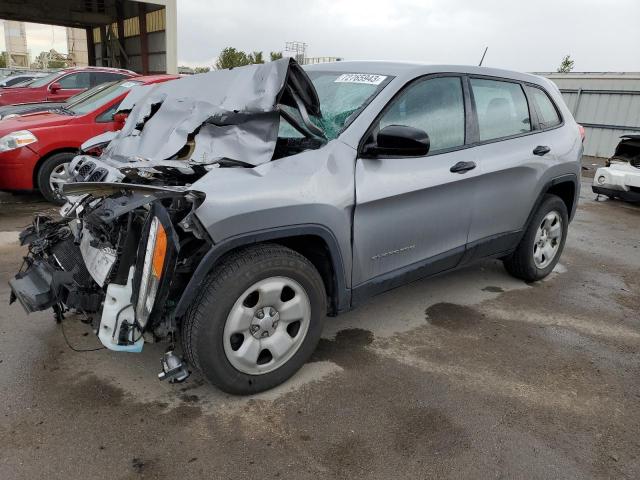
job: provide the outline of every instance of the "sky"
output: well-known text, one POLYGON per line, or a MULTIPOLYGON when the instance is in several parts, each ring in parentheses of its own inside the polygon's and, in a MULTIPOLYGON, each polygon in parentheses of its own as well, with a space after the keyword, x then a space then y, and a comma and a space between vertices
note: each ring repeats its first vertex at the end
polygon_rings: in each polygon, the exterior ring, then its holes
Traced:
MULTIPOLYGON (((48 51, 53 48, 60 53, 67 53, 66 34, 65 28, 61 27, 30 23, 26 23, 25 28, 27 36, 27 47, 30 52, 32 61, 41 51, 48 51)), ((4 22, 0 20, 0 51, 5 51, 4 22)))
POLYGON ((575 71, 640 71, 640 0, 394 0, 178 0, 178 55, 180 64, 189 66, 212 65, 221 49, 229 45, 245 51, 261 50, 265 52, 283 50, 286 41, 303 41, 308 44, 306 56, 335 56, 350 60, 391 60, 457 64, 478 64, 485 46, 489 48, 483 65, 525 71, 555 71, 564 55, 570 54, 575 62, 575 71))
MULTIPOLYGON (((291 0, 178 0, 178 51, 179 65, 212 66, 223 47, 232 46, 245 51, 262 50, 267 58, 270 51, 282 51, 287 40, 307 42, 307 56, 332 56, 352 60, 390 60, 458 64, 477 64, 486 45, 489 49, 483 65, 526 71, 554 71, 565 54, 570 54, 575 62, 575 71, 640 71, 640 0, 291 0)), ((63 28, 27 23, 28 47, 33 57, 43 50, 55 49, 66 54, 65 32, 63 28)), ((4 49, 4 36, 0 21, 0 50, 4 49)))

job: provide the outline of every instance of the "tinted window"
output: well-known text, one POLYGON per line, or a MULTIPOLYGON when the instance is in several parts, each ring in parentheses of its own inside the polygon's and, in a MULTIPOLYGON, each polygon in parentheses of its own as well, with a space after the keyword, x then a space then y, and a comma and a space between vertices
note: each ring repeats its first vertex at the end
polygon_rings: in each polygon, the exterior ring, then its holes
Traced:
POLYGON ((539 88, 533 88, 533 87, 528 90, 531 94, 532 102, 537 114, 540 128, 549 128, 560 124, 561 120, 557 111, 554 105, 546 92, 539 88))
POLYGON ((101 114, 96 118, 97 123, 102 123, 109 122, 113 121, 114 116, 120 104, 121 103, 117 103, 101 114))
POLYGON ((125 78, 125 75, 119 73, 107 72, 95 72, 91 75, 93 75, 93 85, 98 85, 107 82, 116 81, 125 78))
POLYGON ((531 124, 527 101, 521 86, 517 83, 473 78, 470 81, 477 112, 480 140, 482 141, 500 138, 531 131, 531 124))
POLYGON ((17 84, 31 80, 34 77, 15 77, 17 78, 12 78, 5 81, 4 85, 8 87, 8 86, 12 86, 17 84))
POLYGON ((461 80, 457 77, 440 77, 420 81, 407 87, 401 95, 395 99, 380 121, 380 128, 390 125, 406 125, 426 131, 430 139, 430 153, 463 145, 465 137, 465 118, 463 94, 461 80))
POLYGON ((85 89, 90 87, 90 72, 79 72, 64 76, 58 81, 60 84, 62 89, 85 89))
POLYGON ((139 82, 133 81, 124 81, 115 84, 107 88, 100 90, 88 97, 67 107, 72 112, 79 115, 91 112, 103 106, 109 102, 126 93, 132 87, 140 84, 139 82))
POLYGON ((29 85, 30 88, 38 88, 47 85, 51 82, 55 80, 60 76, 60 72, 55 72, 41 78, 35 80, 31 83, 29 85))

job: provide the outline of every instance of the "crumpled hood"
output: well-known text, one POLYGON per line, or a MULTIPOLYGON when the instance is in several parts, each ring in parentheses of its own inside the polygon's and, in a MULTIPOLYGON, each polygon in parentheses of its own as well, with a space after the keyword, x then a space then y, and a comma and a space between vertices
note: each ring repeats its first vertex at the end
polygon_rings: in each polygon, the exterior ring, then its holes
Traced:
POLYGON ((103 158, 127 162, 160 162, 177 158, 195 164, 208 165, 223 159, 229 159, 256 166, 272 159, 277 137, 282 106, 296 110, 302 119, 321 115, 318 96, 308 76, 292 58, 273 62, 205 73, 155 85, 135 87, 120 105, 120 111, 130 111, 125 125, 104 151, 103 158))

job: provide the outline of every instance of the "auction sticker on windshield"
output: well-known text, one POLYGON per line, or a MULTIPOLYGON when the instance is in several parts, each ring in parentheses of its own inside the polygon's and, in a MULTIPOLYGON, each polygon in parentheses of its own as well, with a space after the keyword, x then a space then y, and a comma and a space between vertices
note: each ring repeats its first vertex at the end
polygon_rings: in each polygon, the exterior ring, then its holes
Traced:
POLYGON ((336 78, 335 83, 356 83, 365 84, 378 85, 384 81, 387 77, 387 76, 372 74, 350 73, 348 74, 343 74, 336 78))

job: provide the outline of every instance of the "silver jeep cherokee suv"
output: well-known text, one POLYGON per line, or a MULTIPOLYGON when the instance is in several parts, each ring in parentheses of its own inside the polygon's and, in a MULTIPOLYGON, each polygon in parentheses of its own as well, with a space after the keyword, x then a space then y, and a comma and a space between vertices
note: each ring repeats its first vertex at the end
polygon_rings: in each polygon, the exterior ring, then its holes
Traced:
POLYGON ((118 109, 129 116, 122 131, 97 138, 84 148, 92 153, 101 147, 101 156, 81 154, 67 168, 75 181, 63 187, 69 200, 60 219, 38 216, 20 237, 30 247, 21 271, 11 281, 12 295, 28 312, 52 308, 59 322, 69 309, 86 314, 103 344, 111 350, 140 351, 145 341, 169 341, 160 377, 178 381, 188 376, 188 364, 224 391, 246 395, 276 386, 294 374, 311 355, 320 337, 325 316, 346 312, 370 297, 412 281, 488 257, 501 258, 510 274, 529 282, 547 277, 557 263, 577 204, 582 146, 579 128, 554 85, 542 77, 488 68, 377 62, 345 62, 315 65, 304 70, 292 60, 285 60, 193 76, 132 91, 118 109), (181 342, 184 359, 174 352, 173 340, 181 342))

